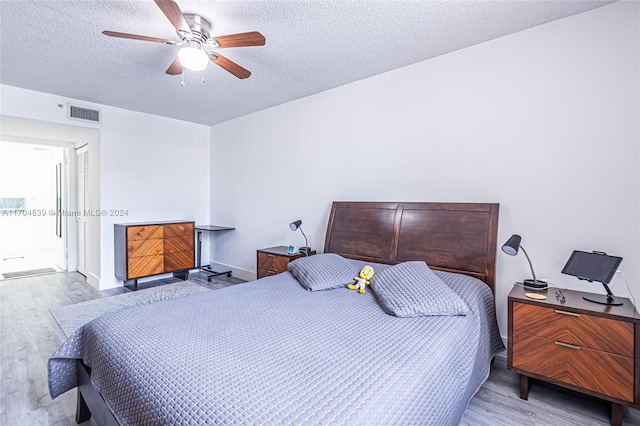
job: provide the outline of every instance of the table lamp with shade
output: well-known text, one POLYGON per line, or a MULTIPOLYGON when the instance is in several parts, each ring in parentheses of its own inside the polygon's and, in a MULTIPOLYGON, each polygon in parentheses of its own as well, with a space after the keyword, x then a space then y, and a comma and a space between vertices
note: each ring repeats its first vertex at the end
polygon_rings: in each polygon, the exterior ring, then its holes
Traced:
POLYGON ((297 231, 299 228, 305 239, 305 246, 299 248, 299 252, 308 254, 311 250, 309 246, 308 245, 308 241, 306 236, 301 228, 302 222, 301 220, 297 220, 291 223, 290 224, 290 229, 293 231, 297 231))
POLYGON ((532 263, 526 251, 522 245, 521 247, 521 236, 514 234, 507 241, 502 247, 502 251, 511 256, 516 256, 521 248, 527 259, 532 273, 533 279, 525 279, 523 282, 524 286, 527 287, 540 290, 548 288, 548 283, 545 281, 537 279, 532 263))

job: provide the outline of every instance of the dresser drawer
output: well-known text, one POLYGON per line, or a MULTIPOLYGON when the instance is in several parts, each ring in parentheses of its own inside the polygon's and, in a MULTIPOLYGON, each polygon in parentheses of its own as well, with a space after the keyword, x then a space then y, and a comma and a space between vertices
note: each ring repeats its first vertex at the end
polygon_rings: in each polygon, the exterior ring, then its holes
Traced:
POLYGON ((194 252, 189 250, 190 251, 182 251, 167 253, 165 253, 164 258, 164 268, 165 272, 169 272, 195 268, 194 257, 194 252))
POLYGON ((569 345, 564 342, 514 331, 513 336, 513 367, 606 395, 627 401, 634 402, 634 359, 576 345, 569 345))
POLYGON ((193 223, 181 223, 177 224, 164 225, 164 238, 179 237, 187 237, 193 240, 194 236, 194 227, 193 223))
POLYGON ((194 245, 194 239, 191 235, 188 237, 180 237, 164 238, 164 253, 169 253, 188 250, 193 251, 194 245))
POLYGON ((266 277, 275 275, 280 273, 273 270, 258 268, 257 273, 257 277, 258 279, 266 277))
POLYGON ((133 257, 138 257, 154 255, 159 255, 163 254, 164 247, 162 239, 146 239, 142 240, 131 240, 127 242, 127 255, 132 258, 133 257))
POLYGON ((127 228, 127 240, 129 241, 133 240, 156 239, 163 239, 163 226, 157 225, 149 225, 147 226, 132 226, 127 228))
POLYGON ((280 256, 273 254, 268 253, 258 252, 258 268, 267 271, 273 271, 277 273, 283 272, 287 270, 287 266, 289 262, 289 257, 284 256, 280 256))
POLYGON ((128 279, 133 279, 146 276, 160 274, 164 272, 164 256, 162 254, 158 255, 137 257, 132 257, 128 259, 128 279))
POLYGON ((513 306, 513 330, 582 347, 586 347, 624 356, 630 358, 634 357, 634 327, 632 323, 625 322, 584 314, 579 314, 568 311, 515 302, 513 306))

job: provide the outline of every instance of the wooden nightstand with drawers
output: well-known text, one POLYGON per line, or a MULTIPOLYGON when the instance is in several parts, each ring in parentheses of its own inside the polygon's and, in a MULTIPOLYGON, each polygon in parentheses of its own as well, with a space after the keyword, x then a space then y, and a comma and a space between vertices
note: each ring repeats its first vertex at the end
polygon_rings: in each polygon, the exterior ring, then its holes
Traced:
MULTIPOLYGON (((297 252, 291 254, 287 252, 288 246, 278 246, 274 247, 257 250, 257 279, 274 275, 287 271, 288 263, 298 258, 307 256, 306 254, 297 252)), ((317 253, 315 250, 307 254, 310 256, 317 253)))
POLYGON ((566 300, 564 304, 556 299, 554 288, 544 292, 549 297, 545 300, 535 300, 526 297, 522 286, 514 286, 508 298, 508 369, 520 374, 520 398, 527 400, 529 391, 529 378, 538 379, 606 400, 611 402, 611 425, 622 425, 622 405, 640 409, 640 317, 629 299, 624 299, 623 306, 608 306, 586 301, 581 297, 587 293, 569 290, 561 290, 566 300))

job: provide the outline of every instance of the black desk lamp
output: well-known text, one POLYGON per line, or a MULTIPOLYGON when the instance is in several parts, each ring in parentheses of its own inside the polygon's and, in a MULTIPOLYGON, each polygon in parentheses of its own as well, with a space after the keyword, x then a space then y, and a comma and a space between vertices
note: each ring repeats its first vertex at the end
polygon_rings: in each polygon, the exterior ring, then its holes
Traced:
POLYGON ((502 247, 502 251, 511 256, 515 256, 518 254, 518 250, 522 249, 527 259, 530 266, 533 277, 533 279, 525 279, 523 282, 525 287, 536 289, 547 289, 548 287, 547 282, 541 280, 537 280, 532 263, 525 249, 520 245, 521 241, 521 237, 517 234, 513 234, 509 239, 502 247))
POLYGON ((308 240, 301 227, 302 222, 301 220, 297 220, 291 223, 290 224, 290 229, 293 231, 300 229, 305 239, 305 246, 299 248, 299 252, 308 254, 311 250, 308 246, 308 240))

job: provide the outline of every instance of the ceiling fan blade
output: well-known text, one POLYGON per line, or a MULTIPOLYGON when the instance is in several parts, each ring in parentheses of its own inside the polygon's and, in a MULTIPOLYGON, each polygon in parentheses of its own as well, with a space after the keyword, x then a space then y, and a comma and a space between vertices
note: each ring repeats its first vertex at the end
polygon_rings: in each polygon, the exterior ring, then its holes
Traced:
POLYGON ((112 37, 141 40, 146 41, 161 43, 168 44, 176 44, 176 42, 171 40, 163 39, 159 38, 140 35, 126 33, 110 31, 105 31, 101 32, 105 35, 112 37))
POLYGON ((243 79, 248 78, 251 74, 251 72, 232 61, 222 56, 215 52, 215 58, 211 60, 217 65, 229 72, 238 78, 243 79))
POLYGON ((166 74, 173 75, 178 75, 182 73, 183 69, 178 57, 176 57, 176 58, 169 67, 166 71, 166 74))
POLYGON ((175 1, 171 0, 154 0, 157 5, 162 11, 172 24, 177 31, 182 31, 190 34, 191 32, 189 25, 188 25, 180 8, 175 1))
POLYGON ((216 37, 212 38, 218 43, 220 48, 236 47, 253 46, 260 46, 265 45, 265 37, 260 33, 256 31, 248 32, 216 37))

